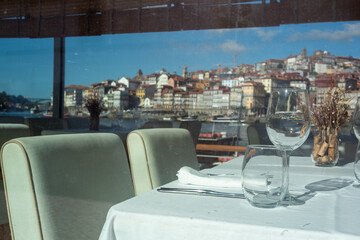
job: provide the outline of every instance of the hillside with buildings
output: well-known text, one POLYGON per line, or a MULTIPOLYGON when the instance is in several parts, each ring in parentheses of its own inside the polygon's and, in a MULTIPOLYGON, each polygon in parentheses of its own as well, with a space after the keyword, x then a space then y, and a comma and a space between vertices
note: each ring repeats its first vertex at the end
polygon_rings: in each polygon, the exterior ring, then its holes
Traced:
POLYGON ((346 90, 348 97, 355 100, 359 96, 360 78, 360 58, 336 56, 327 51, 317 50, 309 57, 305 48, 297 55, 289 56, 283 59, 269 59, 263 62, 259 62, 253 65, 243 64, 230 68, 219 65, 217 69, 205 70, 200 70, 189 72, 187 66, 183 67, 182 75, 170 74, 164 69, 157 73, 144 75, 140 69, 134 78, 123 77, 117 80, 106 80, 86 86, 76 85, 66 86, 64 96, 66 109, 71 114, 76 115, 84 112, 83 105, 85 99, 94 94, 101 98, 108 112, 119 113, 127 109, 140 109, 144 111, 163 113, 170 113, 176 115, 197 115, 201 114, 210 116, 221 115, 232 115, 242 106, 243 114, 253 116, 265 114, 269 94, 273 88, 284 87, 291 87, 309 90, 312 107, 322 103, 326 92, 331 88, 337 86, 346 90))

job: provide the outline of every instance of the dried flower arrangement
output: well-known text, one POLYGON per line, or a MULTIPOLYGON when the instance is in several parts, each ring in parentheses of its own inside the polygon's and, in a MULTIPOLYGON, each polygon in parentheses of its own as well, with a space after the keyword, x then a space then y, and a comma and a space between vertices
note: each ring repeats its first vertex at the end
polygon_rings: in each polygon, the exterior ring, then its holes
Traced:
POLYGON ((85 108, 89 111, 90 115, 90 130, 98 130, 99 128, 99 117, 100 113, 104 110, 104 106, 101 99, 95 95, 95 96, 90 97, 86 100, 85 104, 85 108))
POLYGON ((345 95, 345 91, 339 88, 334 88, 329 90, 326 94, 324 102, 321 106, 313 110, 312 119, 318 133, 314 138, 314 145, 312 155, 312 157, 317 165, 336 165, 338 158, 338 130, 349 120, 348 105, 349 102, 345 95))

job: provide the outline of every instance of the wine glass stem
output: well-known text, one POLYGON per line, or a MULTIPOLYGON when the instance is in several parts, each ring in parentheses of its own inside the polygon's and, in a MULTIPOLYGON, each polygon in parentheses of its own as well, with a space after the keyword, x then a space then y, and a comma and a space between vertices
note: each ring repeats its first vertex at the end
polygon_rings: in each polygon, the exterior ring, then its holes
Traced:
POLYGON ((286 198, 290 197, 289 188, 289 162, 292 151, 288 150, 285 150, 284 157, 284 165, 285 175, 284 173, 285 181, 286 191, 285 198, 286 198))

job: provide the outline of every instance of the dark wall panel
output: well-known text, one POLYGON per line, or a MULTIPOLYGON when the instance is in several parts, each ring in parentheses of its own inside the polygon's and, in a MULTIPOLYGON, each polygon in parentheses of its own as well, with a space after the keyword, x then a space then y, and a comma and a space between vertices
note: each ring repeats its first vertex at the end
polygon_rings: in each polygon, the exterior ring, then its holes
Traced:
POLYGON ((57 37, 128 33, 190 30, 209 29, 277 26, 281 24, 288 24, 360 20, 360 0, 284 0, 278 1, 242 0, 45 0, 2 0, 0 4, 0 37, 57 37))

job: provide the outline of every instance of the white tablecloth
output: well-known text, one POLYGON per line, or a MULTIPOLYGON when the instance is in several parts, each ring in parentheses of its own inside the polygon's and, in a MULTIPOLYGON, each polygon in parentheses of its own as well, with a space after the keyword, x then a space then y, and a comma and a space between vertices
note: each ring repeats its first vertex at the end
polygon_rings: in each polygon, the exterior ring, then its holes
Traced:
MULTIPOLYGON (((247 200, 217 197, 210 197, 158 192, 154 190, 116 205, 110 209, 99 240, 132 239, 164 239, 168 240, 183 239, 205 239, 209 240, 216 239, 271 239, 360 239, 360 188, 354 177, 352 163, 342 167, 315 167, 309 157, 292 157, 290 161, 290 193, 299 195, 304 194, 305 204, 297 206, 282 206, 271 209, 264 209, 252 207, 247 200)), ((237 158, 225 164, 207 171, 214 173, 240 173, 242 164, 242 158, 237 158)), ((175 181, 165 186, 170 187, 189 187, 175 181)), ((221 189, 211 188, 215 190, 230 191, 241 191, 241 189, 221 189)))

